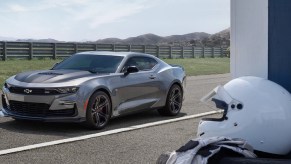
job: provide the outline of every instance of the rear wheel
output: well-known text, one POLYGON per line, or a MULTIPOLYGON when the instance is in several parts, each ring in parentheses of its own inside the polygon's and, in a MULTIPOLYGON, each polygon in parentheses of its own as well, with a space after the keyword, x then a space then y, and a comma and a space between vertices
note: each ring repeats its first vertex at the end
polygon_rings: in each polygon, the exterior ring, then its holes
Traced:
POLYGON ((176 116, 180 112, 182 105, 183 98, 183 94, 182 90, 180 86, 176 84, 175 84, 173 85, 172 85, 168 93, 166 102, 166 106, 164 108, 158 109, 159 114, 166 116, 176 116))
POLYGON ((94 93, 89 100, 86 113, 86 124, 89 128, 96 129, 101 129, 105 127, 108 123, 111 116, 111 102, 109 97, 105 92, 101 91, 98 91, 94 93))

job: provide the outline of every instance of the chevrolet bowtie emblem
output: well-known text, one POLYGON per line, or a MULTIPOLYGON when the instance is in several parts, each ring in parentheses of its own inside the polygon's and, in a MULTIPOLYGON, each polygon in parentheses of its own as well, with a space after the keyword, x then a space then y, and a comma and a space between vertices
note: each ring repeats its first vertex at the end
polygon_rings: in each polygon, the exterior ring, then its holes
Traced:
POLYGON ((24 89, 24 92, 28 94, 32 92, 32 90, 28 89, 24 89))

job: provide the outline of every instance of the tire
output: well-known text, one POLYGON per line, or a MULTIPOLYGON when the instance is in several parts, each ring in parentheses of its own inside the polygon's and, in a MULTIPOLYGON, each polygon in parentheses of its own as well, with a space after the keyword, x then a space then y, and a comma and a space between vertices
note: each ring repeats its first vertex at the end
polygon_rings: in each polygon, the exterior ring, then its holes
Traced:
POLYGON ((183 98, 183 94, 182 90, 180 86, 176 84, 172 85, 169 91, 167 96, 166 103, 165 107, 158 109, 159 114, 165 116, 174 116, 178 115, 181 109, 182 105, 183 98))
POLYGON ((105 92, 101 91, 97 91, 90 97, 86 112, 86 123, 85 121, 86 126, 92 129, 101 129, 105 127, 108 123, 111 117, 112 109, 111 101, 109 97, 105 92))

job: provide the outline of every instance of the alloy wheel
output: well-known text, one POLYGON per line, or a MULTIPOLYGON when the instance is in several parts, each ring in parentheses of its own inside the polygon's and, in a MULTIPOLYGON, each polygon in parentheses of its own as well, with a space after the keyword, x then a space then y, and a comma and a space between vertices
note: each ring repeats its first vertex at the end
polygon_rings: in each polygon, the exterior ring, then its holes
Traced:
POLYGON ((178 111, 181 109, 182 103, 182 95, 181 91, 179 87, 174 87, 176 88, 173 88, 170 94, 170 100, 169 98, 170 110, 174 113, 180 112, 178 111))
POLYGON ((98 95, 95 99, 93 104, 92 107, 91 112, 92 118, 94 122, 96 127, 101 127, 105 125, 108 121, 110 118, 110 101, 107 96, 102 95, 98 95))

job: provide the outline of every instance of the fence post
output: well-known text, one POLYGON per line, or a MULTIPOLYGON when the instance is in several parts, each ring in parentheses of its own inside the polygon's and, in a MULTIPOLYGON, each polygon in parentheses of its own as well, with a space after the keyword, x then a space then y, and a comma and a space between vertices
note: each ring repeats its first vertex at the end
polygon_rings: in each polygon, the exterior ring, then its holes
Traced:
POLYGON ((202 49, 203 53, 202 55, 202 58, 205 58, 205 47, 203 45, 202 49))
POLYGON ((53 43, 53 59, 55 60, 57 56, 57 47, 56 43, 53 43))
POLYGON ((215 56, 214 51, 214 47, 212 47, 212 58, 216 57, 215 56))
POLYGON ((160 48, 161 47, 157 46, 157 55, 158 59, 160 55, 160 48))
POLYGON ((7 43, 5 42, 3 42, 3 60, 4 62, 7 58, 7 43))
POLYGON ((30 42, 29 45, 29 60, 32 60, 33 58, 33 42, 30 42))
POLYGON ((95 44, 95 51, 98 51, 98 44, 95 44))
POLYGON ((184 46, 182 46, 182 51, 181 58, 184 58, 184 46))
POLYGON ((129 44, 128 47, 128 51, 131 52, 131 44, 129 44))
POLYGON ((220 47, 220 56, 223 57, 224 57, 223 49, 224 48, 220 47))
POLYGON ((143 45, 143 52, 146 53, 146 45, 143 45))
POLYGON ((172 46, 169 46, 169 58, 172 59, 172 46))
POLYGON ((115 51, 115 44, 112 44, 112 51, 115 51))
POLYGON ((74 45, 75 53, 78 53, 78 44, 76 42, 74 45))
POLYGON ((195 49, 193 45, 192 47, 192 53, 194 59, 195 57, 195 49))

